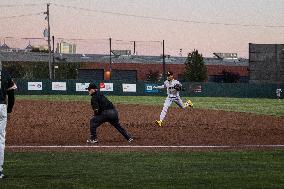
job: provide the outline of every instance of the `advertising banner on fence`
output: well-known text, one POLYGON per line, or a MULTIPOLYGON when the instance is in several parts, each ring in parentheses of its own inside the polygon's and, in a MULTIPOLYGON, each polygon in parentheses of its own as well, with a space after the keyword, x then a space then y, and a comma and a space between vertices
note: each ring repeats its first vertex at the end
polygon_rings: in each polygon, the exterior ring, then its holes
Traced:
POLYGON ((66 83, 67 82, 52 82, 52 90, 61 91, 66 91, 67 90, 66 83))
POLYGON ((123 90, 123 92, 136 92, 136 84, 122 84, 123 90))
POLYGON ((202 91, 202 87, 203 86, 199 85, 195 87, 194 92, 197 93, 201 93, 202 91))
POLYGON ((113 83, 102 83, 104 82, 100 83, 99 88, 100 86, 100 91, 113 91, 113 83))
POLYGON ((28 82, 28 90, 42 90, 42 82, 28 82))
POLYGON ((86 88, 88 88, 89 84, 90 83, 76 83, 76 91, 87 91, 86 88))
POLYGON ((154 84, 145 84, 145 92, 148 93, 158 93, 158 89, 154 89, 153 87, 158 85, 154 84))

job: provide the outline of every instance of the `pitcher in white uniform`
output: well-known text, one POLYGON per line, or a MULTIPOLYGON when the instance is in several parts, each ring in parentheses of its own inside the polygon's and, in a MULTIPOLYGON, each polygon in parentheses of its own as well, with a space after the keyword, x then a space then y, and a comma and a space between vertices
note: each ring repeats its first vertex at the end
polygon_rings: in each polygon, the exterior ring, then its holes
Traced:
POLYGON ((174 79, 173 72, 169 71, 168 73, 167 71, 167 79, 162 86, 155 86, 152 88, 161 89, 167 89, 167 97, 165 100, 163 108, 160 115, 160 119, 155 121, 155 122, 158 126, 162 126, 163 121, 167 113, 167 111, 173 101, 174 102, 181 108, 184 109, 187 107, 193 107, 192 101, 188 100, 187 99, 186 103, 183 103, 182 98, 181 100, 180 95, 179 93, 181 89, 182 86, 180 82, 179 81, 174 79))

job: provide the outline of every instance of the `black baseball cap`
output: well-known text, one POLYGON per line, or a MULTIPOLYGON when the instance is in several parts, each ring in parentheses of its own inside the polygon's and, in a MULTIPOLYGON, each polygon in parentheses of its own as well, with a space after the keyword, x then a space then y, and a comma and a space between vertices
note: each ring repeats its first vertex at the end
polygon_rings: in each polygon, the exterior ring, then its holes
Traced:
POLYGON ((88 87, 88 88, 85 89, 87 90, 94 89, 98 89, 98 88, 94 83, 90 83, 88 87))
POLYGON ((173 74, 173 72, 169 71, 165 74, 168 76, 172 76, 173 74))

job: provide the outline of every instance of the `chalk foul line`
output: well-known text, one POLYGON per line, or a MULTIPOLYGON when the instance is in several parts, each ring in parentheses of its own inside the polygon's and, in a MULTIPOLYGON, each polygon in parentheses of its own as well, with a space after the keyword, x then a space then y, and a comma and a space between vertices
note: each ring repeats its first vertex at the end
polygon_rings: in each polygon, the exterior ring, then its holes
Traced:
POLYGON ((9 145, 5 147, 7 148, 252 148, 261 148, 265 147, 280 148, 284 148, 284 144, 279 144, 277 145, 152 145, 154 146, 148 145, 150 146, 142 145, 9 145))

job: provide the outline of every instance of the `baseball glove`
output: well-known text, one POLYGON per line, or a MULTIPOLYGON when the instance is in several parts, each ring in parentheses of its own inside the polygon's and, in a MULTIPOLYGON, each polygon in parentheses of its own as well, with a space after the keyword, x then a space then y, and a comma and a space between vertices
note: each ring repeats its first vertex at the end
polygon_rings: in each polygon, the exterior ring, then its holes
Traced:
POLYGON ((182 90, 182 86, 179 84, 175 84, 174 87, 175 90, 180 91, 182 90))

